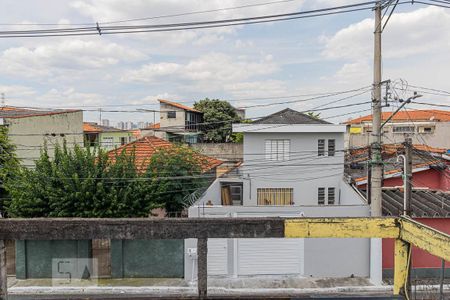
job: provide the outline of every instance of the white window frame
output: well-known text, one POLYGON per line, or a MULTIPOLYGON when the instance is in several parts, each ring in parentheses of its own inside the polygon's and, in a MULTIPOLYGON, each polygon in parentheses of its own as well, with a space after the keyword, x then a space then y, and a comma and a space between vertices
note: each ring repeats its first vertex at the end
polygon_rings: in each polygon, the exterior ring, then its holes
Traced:
POLYGON ((335 205, 336 203, 336 188, 334 187, 328 187, 327 192, 327 204, 330 205, 335 205), (330 195, 332 195, 333 201, 332 199, 332 203, 330 203, 330 197, 331 199, 330 195))
POLYGON ((328 156, 335 156, 336 150, 336 140, 334 139, 328 139, 327 150, 328 148, 327 154, 328 152, 328 156), (332 147, 329 146, 332 144, 332 147))
POLYGON ((326 188, 324 187, 319 187, 318 190, 318 205, 325 205, 326 199, 326 188))
POLYGON ((102 146, 105 148, 113 148, 114 146, 114 137, 102 137, 102 146))
POLYGON ((397 126, 393 126, 393 133, 397 133, 401 134, 406 133, 415 133, 415 126, 407 125, 403 125, 399 126, 399 125, 397 126), (409 130, 404 130, 407 129, 409 130), (410 130, 411 129, 413 130, 410 130))
POLYGON ((325 156, 325 154, 326 140, 324 139, 318 139, 317 145, 318 149, 318 156, 325 156))
POLYGON ((290 140, 288 139, 266 139, 265 142, 265 156, 266 160, 275 161, 285 161, 290 159, 290 140))

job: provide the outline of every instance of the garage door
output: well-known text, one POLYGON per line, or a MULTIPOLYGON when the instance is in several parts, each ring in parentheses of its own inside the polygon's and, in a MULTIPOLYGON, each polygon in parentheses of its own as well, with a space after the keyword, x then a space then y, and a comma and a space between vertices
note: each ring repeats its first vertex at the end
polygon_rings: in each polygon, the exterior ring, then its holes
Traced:
POLYGON ((297 274, 302 275, 304 268, 304 239, 238 239, 238 275, 268 275, 291 274, 297 274))
POLYGON ((208 275, 227 275, 228 271, 227 262, 228 262, 227 239, 208 239, 208 253, 207 257, 208 267, 208 275))

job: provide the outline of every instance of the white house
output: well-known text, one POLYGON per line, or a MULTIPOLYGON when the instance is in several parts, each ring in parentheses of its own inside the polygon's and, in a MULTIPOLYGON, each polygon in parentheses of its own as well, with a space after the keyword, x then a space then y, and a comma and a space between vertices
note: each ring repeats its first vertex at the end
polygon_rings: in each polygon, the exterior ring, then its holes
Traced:
MULTIPOLYGON (((369 207, 362 196, 343 180, 344 170, 344 141, 345 125, 337 125, 313 118, 290 109, 286 109, 249 124, 233 124, 233 131, 244 133, 244 162, 236 171, 217 179, 197 201, 189 208, 189 217, 326 217, 330 216, 339 217, 370 216, 369 207)), ((292 275, 301 276, 328 277, 369 276, 369 254, 370 241, 366 239, 209 239, 208 244, 208 275, 217 276, 292 275)), ((195 278, 196 274, 195 252, 196 240, 186 240, 185 278, 195 278)))

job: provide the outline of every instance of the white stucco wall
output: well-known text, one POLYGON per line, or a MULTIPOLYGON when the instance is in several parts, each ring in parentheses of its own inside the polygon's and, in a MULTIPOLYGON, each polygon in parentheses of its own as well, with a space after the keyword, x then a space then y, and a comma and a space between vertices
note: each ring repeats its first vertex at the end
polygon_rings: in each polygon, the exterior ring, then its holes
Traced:
POLYGON ((76 112, 72 112, 48 115, 17 118, 6 118, 4 123, 8 125, 10 139, 17 147, 16 151, 17 155, 21 160, 21 163, 26 166, 33 167, 35 160, 39 158, 41 149, 46 141, 51 157, 53 154, 53 150, 56 144, 62 145, 64 138, 69 148, 73 148, 75 144, 83 146, 83 114, 81 110, 76 112))
POLYGON ((179 128, 172 128, 173 130, 177 129, 181 131, 184 130, 186 116, 185 115, 185 110, 165 103, 160 103, 160 126, 162 130, 165 127, 179 126, 179 128), (176 113, 176 118, 169 118, 167 117, 168 111, 175 111, 176 113))

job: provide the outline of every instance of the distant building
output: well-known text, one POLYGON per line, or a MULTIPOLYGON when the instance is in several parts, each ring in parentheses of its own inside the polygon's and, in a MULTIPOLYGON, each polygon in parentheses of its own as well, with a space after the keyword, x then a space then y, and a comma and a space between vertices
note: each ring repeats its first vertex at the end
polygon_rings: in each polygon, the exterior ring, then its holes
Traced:
POLYGON ((114 149, 133 141, 134 140, 134 136, 132 132, 112 127, 103 126, 96 123, 89 122, 85 122, 83 125, 84 139, 85 147, 97 147, 108 150, 114 149))
MULTIPOLYGON (((390 122, 383 127, 383 137, 384 143, 400 143, 404 141, 404 135, 406 134, 412 138, 414 144, 424 144, 433 147, 450 149, 450 111, 438 110, 411 110, 407 111, 400 111, 392 118, 390 122)), ((346 147, 351 148, 362 147, 370 145, 370 138, 372 131, 372 114, 367 116, 356 118, 344 123, 348 125, 346 137, 346 147)), ((385 121, 391 116, 392 112, 384 112, 382 115, 382 120, 385 121)))
POLYGON ((201 124, 203 121, 203 113, 195 109, 178 103, 165 100, 158 100, 160 103, 160 118, 159 129, 155 129, 155 136, 174 142, 196 143, 201 140, 201 124))
POLYGON ((49 155, 53 156, 53 150, 56 144, 62 145, 63 141, 65 140, 69 149, 74 147, 75 144, 83 145, 83 112, 80 110, 34 110, 7 106, 0 108, 0 126, 8 126, 8 134, 13 144, 16 144, 16 153, 22 164, 26 166, 33 167, 36 160, 39 158, 42 147, 46 144, 49 150, 49 155))
POLYGON ((125 123, 121 121, 120 120, 117 124, 117 128, 123 130, 125 130, 125 123))
POLYGON ((102 126, 110 126, 110 121, 107 119, 102 119, 102 126))

